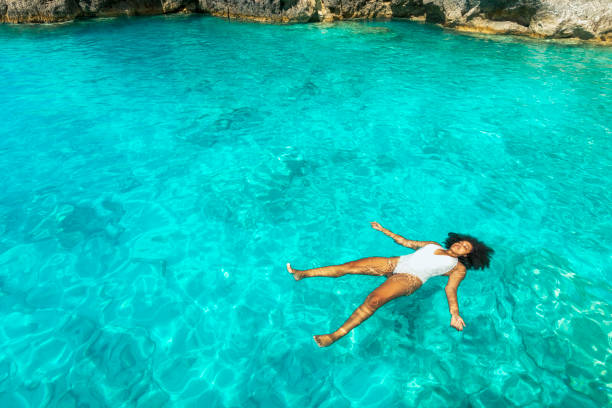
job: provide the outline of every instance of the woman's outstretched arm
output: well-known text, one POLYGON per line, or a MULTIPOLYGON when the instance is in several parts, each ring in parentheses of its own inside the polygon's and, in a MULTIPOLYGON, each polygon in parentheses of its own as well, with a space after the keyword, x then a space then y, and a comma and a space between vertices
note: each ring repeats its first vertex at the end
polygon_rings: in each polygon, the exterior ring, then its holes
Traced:
POLYGON ((459 285, 466 275, 466 267, 459 262, 456 267, 450 272, 448 282, 445 288, 445 290, 449 306, 449 311, 451 315, 451 321, 450 325, 461 332, 466 325, 460 316, 457 298, 457 290, 459 285))
POLYGON ((377 222, 370 222, 373 228, 382 232, 386 235, 392 238, 397 244, 414 249, 418 249, 428 244, 437 244, 433 241, 419 241, 409 240, 399 235, 394 233, 387 229, 383 227, 377 222))

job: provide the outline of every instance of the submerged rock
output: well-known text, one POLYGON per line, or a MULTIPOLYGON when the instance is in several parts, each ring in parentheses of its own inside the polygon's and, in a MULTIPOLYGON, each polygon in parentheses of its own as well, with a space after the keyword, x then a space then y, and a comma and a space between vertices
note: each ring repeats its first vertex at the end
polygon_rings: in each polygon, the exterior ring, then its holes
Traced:
POLYGON ((608 0, 0 0, 0 22, 17 23, 39 23, 69 21, 77 18, 128 15, 143 15, 185 12, 205 13, 232 19, 245 19, 268 22, 309 22, 351 19, 374 19, 407 18, 429 22, 463 31, 525 35, 544 38, 574 38, 612 43, 612 1, 608 0))

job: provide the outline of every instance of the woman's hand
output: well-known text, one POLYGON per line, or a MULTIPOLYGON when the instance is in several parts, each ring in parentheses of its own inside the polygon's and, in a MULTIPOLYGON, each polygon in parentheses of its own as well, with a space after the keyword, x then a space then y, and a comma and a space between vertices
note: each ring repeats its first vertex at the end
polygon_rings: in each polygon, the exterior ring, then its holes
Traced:
POLYGON ((371 222, 371 224, 372 228, 373 228, 379 231, 383 231, 384 228, 377 222, 371 222))
POLYGON ((466 325, 461 317, 457 314, 456 315, 452 315, 450 325, 459 331, 462 331, 463 329, 466 325))

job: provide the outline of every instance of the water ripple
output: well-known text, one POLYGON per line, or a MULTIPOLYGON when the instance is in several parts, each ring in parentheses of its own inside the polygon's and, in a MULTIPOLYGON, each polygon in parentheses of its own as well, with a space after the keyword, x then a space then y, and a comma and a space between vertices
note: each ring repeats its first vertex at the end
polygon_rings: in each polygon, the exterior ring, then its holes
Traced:
POLYGON ((561 45, 507 37, 460 36, 426 25, 404 22, 360 22, 280 26, 231 22, 207 17, 178 15, 147 18, 103 19, 48 26, 1 26, 0 160, 2 187, 0 208, 0 406, 310 406, 314 407, 387 406, 605 406, 610 404, 610 249, 611 167, 611 51, 601 47, 561 45), (294 281, 283 268, 287 260, 304 269, 363 257, 400 255, 406 252, 368 226, 372 219, 409 238, 442 240, 449 230, 475 234, 498 251, 489 271, 470 271, 458 297, 467 328, 461 334, 450 328, 442 281, 434 279, 412 296, 395 300, 330 349, 318 349, 310 336, 337 328, 381 281, 371 277, 294 281))

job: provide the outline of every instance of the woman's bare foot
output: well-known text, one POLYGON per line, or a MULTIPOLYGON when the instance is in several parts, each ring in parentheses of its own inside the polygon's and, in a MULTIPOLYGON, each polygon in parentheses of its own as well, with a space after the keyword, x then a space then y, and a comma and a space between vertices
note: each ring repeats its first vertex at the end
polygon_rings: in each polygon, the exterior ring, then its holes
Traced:
POLYGON ((334 343, 335 340, 334 340, 330 334, 327 334, 323 335, 317 335, 313 336, 314 339, 319 346, 320 347, 325 347, 329 346, 334 343))
POLYGON ((286 265, 288 272, 292 274, 295 280, 297 281, 301 280, 304 276, 302 275, 301 271, 294 269, 290 266, 290 263, 287 263, 286 265))

